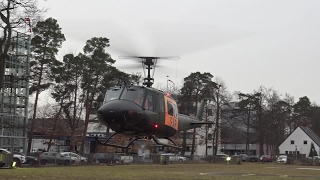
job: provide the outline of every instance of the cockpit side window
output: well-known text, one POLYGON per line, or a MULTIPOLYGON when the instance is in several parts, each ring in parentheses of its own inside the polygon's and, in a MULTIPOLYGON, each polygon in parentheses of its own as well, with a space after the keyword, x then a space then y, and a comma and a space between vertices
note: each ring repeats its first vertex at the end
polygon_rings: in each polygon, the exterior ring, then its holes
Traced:
POLYGON ((104 104, 109 101, 116 99, 120 99, 119 98, 123 89, 120 87, 115 87, 110 89, 106 92, 105 97, 103 104, 104 104))
POLYGON ((172 102, 167 101, 168 113, 169 115, 174 117, 178 118, 178 110, 176 105, 171 103, 172 102))
POLYGON ((172 104, 168 101, 167 100, 168 113, 170 116, 174 116, 174 109, 172 104))
POLYGON ((156 111, 156 102, 154 94, 148 94, 145 101, 144 107, 146 110, 155 111, 156 111))

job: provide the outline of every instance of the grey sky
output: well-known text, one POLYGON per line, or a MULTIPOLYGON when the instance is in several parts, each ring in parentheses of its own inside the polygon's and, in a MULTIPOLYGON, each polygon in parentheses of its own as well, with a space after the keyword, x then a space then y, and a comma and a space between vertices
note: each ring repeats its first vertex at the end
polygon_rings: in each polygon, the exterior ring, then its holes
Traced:
POLYGON ((170 68, 155 69, 155 85, 166 85, 166 75, 177 84, 181 84, 184 77, 188 76, 192 71, 208 72, 224 80, 230 92, 239 91, 249 94, 262 85, 268 88, 272 88, 282 94, 288 93, 295 97, 295 102, 301 96, 308 96, 312 102, 320 103, 320 84, 317 80, 320 76, 320 10, 320 1, 314 0, 231 0, 128 0, 94 0, 90 1, 78 0, 49 0, 44 2, 40 1, 40 5, 50 8, 46 16, 56 18, 67 40, 64 44, 59 54, 59 58, 68 53, 81 51, 87 40, 93 37, 106 37, 110 39, 111 47, 107 50, 117 61, 115 65, 121 70, 130 73, 142 69, 130 70, 121 68, 122 63, 131 63, 131 61, 118 59, 118 55, 154 55, 167 56, 176 55, 181 57, 179 61, 162 61, 161 65, 170 66, 170 68))

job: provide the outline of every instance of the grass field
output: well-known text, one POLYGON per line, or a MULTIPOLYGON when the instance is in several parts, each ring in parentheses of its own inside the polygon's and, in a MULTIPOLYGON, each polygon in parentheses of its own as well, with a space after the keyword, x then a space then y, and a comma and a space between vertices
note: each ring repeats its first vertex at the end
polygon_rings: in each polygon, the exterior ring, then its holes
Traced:
POLYGON ((320 179, 320 166, 281 165, 272 163, 244 163, 241 165, 211 164, 181 164, 159 165, 154 164, 142 165, 116 165, 112 166, 102 165, 78 166, 66 166, 44 167, 39 167, 33 168, 29 167, 12 169, 0 169, 0 179, 9 180, 60 180, 97 180, 102 179, 109 180, 131 179, 141 180, 170 180, 174 179, 189 180, 193 180, 197 179, 201 180, 222 179, 226 180, 245 179, 261 179, 265 180, 274 179, 320 179))

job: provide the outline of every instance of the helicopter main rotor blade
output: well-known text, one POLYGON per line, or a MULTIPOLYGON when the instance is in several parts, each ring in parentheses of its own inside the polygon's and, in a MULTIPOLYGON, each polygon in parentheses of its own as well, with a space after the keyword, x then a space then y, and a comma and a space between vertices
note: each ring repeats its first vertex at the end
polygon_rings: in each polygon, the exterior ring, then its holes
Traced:
MULTIPOLYGON (((126 64, 118 65, 117 68, 122 69, 141 69, 142 67, 142 66, 141 62, 137 62, 136 64, 126 64)), ((159 68, 171 68, 163 65, 162 65, 157 64, 156 67, 159 68)))
POLYGON ((120 59, 158 59, 173 60, 178 60, 181 58, 178 56, 168 56, 160 57, 144 56, 119 56, 120 59))

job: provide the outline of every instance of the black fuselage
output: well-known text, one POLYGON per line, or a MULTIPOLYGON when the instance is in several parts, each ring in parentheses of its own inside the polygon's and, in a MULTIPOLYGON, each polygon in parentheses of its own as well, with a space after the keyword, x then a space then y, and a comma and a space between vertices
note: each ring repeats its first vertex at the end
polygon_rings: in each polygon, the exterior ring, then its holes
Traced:
POLYGON ((163 92, 142 86, 118 86, 111 89, 107 91, 105 98, 104 104, 98 109, 98 118, 100 122, 110 128, 114 131, 120 133, 124 133, 129 135, 144 136, 154 135, 158 137, 170 137, 176 134, 177 130, 169 126, 165 125, 166 113, 168 108, 165 104, 165 94, 163 92))

